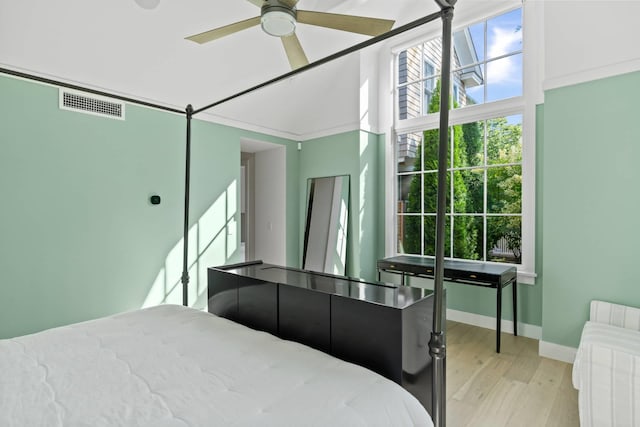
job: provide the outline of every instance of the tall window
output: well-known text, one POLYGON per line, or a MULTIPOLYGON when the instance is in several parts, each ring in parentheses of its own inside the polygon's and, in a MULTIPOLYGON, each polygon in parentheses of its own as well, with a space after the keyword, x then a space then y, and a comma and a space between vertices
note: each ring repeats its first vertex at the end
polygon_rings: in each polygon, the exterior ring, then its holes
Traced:
MULTIPOLYGON (((455 31, 453 35, 453 46, 451 86, 452 124, 449 128, 448 177, 445 255, 452 258, 521 264, 523 255, 522 231, 523 118, 522 27, 522 12, 519 8, 455 31)), ((397 252, 429 256, 435 255, 435 227, 439 132, 438 119, 441 86, 439 82, 441 45, 439 37, 402 50, 397 56, 396 182, 397 252)))

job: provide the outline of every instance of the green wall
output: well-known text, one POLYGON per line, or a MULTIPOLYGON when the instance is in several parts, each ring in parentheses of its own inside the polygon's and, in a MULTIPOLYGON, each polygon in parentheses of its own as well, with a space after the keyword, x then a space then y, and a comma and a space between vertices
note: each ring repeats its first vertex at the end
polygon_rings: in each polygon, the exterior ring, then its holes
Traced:
MULTIPOLYGON (((381 256, 379 243, 381 232, 385 229, 380 227, 385 212, 379 208, 384 199, 384 187, 379 190, 380 181, 379 176, 385 172, 380 170, 380 146, 384 137, 363 131, 354 131, 305 141, 302 145, 300 161, 300 200, 306 201, 307 183, 308 178, 338 175, 350 175, 350 204, 349 233, 347 253, 347 275, 372 280, 376 278, 376 260, 381 256)), ((305 218, 306 207, 304 202, 300 204, 300 218, 305 218)), ((303 239, 304 221, 300 223, 300 239, 303 239)))
MULTIPOLYGON (((0 339, 166 301, 180 303, 181 295, 184 147, 185 117, 127 104, 126 121, 111 120, 58 109, 58 88, 0 76, 0 272, 0 339), (150 194, 161 194, 163 204, 153 207, 148 201, 150 194)), ((640 169, 635 165, 640 157, 640 128, 633 126, 635 115, 634 103, 640 94, 640 72, 547 91, 544 105, 537 106, 536 193, 536 285, 519 285, 519 321, 542 327, 542 340, 576 348, 592 298, 640 306, 640 294, 635 285, 636 227, 640 201, 636 187, 640 180, 640 169)), ((207 266, 238 261, 239 225, 238 213, 240 141, 243 137, 286 145, 287 162, 287 265, 300 266, 307 178, 348 173, 352 180, 347 274, 374 280, 376 276, 375 261, 384 255, 385 137, 358 130, 303 142, 300 152, 295 142, 194 119, 193 132, 190 255, 190 302, 200 308, 205 304, 207 266)), ((487 316, 495 316, 495 291, 457 284, 447 284, 449 308, 487 316)), ((504 318, 513 319, 508 288, 503 311, 504 318)))
MULTIPOLYGON (((113 120, 58 109, 58 88, 0 75, 0 306, 0 339, 166 301, 181 303, 182 239, 184 192, 184 155, 185 121, 183 116, 130 105, 126 105, 126 121, 113 120), (161 205, 153 206, 147 201, 152 193, 162 196, 161 205)), ((238 202, 239 198, 240 138, 244 137, 282 144, 287 146, 287 261, 296 262, 299 255, 298 238, 299 232, 298 154, 295 142, 201 121, 193 120, 190 234, 190 300, 193 306, 203 307, 205 303, 207 266, 238 261, 239 229, 238 202)))
POLYGON ((640 293, 637 276, 640 206, 640 166, 640 128, 637 122, 639 118, 637 103, 640 98, 640 71, 614 77, 547 91, 545 95, 543 153, 539 159, 544 190, 542 197, 544 289, 543 302, 543 341, 577 348, 583 326, 588 317, 590 300, 597 299, 640 307, 640 293))

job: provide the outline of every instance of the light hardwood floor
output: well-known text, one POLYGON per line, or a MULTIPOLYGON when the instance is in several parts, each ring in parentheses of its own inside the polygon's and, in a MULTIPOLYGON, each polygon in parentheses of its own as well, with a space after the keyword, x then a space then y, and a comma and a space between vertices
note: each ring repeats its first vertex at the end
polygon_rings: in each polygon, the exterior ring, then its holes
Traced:
POLYGON ((501 354, 495 353, 495 331, 455 322, 447 321, 447 351, 446 356, 447 384, 446 423, 448 427, 477 426, 499 427, 504 426, 551 426, 564 427, 579 426, 577 394, 571 383, 571 373, 572 365, 538 356, 538 340, 502 333, 501 354))

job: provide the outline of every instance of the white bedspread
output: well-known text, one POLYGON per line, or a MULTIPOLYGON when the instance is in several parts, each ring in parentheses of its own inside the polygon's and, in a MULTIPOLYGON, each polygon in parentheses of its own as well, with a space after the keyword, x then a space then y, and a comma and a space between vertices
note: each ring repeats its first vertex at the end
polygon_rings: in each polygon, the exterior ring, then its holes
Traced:
POLYGON ((278 339, 268 334, 255 331, 210 314, 179 306, 163 305, 7 340, 0 340, 0 427, 57 426, 372 426, 432 425, 430 418, 417 400, 398 385, 361 367, 344 362, 299 344, 278 339))

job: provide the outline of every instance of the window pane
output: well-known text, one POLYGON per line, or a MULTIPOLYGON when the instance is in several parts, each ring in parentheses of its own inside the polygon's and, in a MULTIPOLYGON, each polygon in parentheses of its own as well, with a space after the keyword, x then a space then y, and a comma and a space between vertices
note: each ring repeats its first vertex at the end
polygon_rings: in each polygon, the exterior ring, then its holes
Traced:
POLYGON ((520 263, 522 258, 521 248, 522 244, 521 233, 521 216, 509 216, 493 217, 489 216, 487 219, 487 256, 489 261, 513 263, 520 263))
POLYGON ((423 213, 436 213, 437 205, 437 172, 430 172, 424 174, 424 202, 423 213))
POLYGON ((453 81, 458 87, 458 91, 457 96, 453 98, 455 102, 452 104, 454 108, 461 108, 469 105, 482 104, 484 101, 484 65, 481 64, 455 71, 452 76, 453 81))
POLYGON ((410 175, 402 175, 398 176, 398 189, 397 212, 402 213, 420 213, 420 208, 422 191, 421 186, 421 174, 412 174, 410 175))
POLYGON ((503 166, 487 168, 487 213, 493 213, 518 214, 522 212, 522 166, 503 166))
POLYGON ((436 78, 426 79, 423 83, 423 105, 422 114, 425 115, 429 113, 435 112, 439 111, 439 98, 434 97, 436 89, 436 78))
POLYGON ((485 58, 485 22, 481 22, 476 24, 469 27, 469 31, 477 57, 479 61, 483 61, 485 58))
MULTIPOLYGON (((432 65, 434 69, 434 74, 439 74, 441 67, 441 58, 442 46, 441 37, 437 37, 439 38, 424 43, 424 54, 423 59, 432 65)), ((427 77, 426 72, 424 77, 427 77)))
POLYGON ((421 46, 419 45, 401 52, 398 57, 398 84, 420 81, 421 76, 421 46))
POLYGON ((406 134, 398 135, 396 147, 397 172, 409 172, 421 170, 421 155, 422 133, 412 133, 406 134))
POLYGON ((453 40, 455 52, 453 67, 461 67, 477 63, 483 61, 484 57, 484 22, 482 22, 455 32, 453 35, 453 40))
POLYGON ((522 95, 522 54, 517 54, 486 63, 486 68, 487 72, 486 79, 487 89, 486 102, 505 99, 522 95))
POLYGON ((522 115, 515 115, 486 120, 487 132, 487 164, 493 164, 520 163, 522 160, 522 115))
POLYGON ((421 116, 423 108, 422 101, 423 97, 421 93, 423 89, 423 82, 419 82, 398 88, 398 112, 400 120, 413 118, 421 116))
POLYGON ((522 23, 521 8, 515 10, 496 17, 487 21, 487 59, 494 58, 511 53, 522 50, 522 23))
MULTIPOLYGON (((436 215, 428 215, 424 217, 424 255, 435 256, 436 223, 436 215)), ((444 252, 446 257, 451 257, 450 226, 450 216, 447 216, 445 222, 445 248, 444 252)))
MULTIPOLYGON (((423 132, 424 170, 427 171, 437 171, 438 167, 439 147, 439 129, 431 129, 423 132)), ((454 137, 459 134, 458 141, 458 147, 462 146, 461 139, 462 133, 462 129, 460 125, 450 127, 449 136, 453 133, 454 137)), ((447 155, 447 168, 450 168, 451 162, 451 153, 450 140, 447 155)))
POLYGON ((480 131, 480 123, 474 122, 461 125, 451 126, 454 138, 454 143, 453 162, 454 168, 460 168, 482 164, 482 154, 479 152, 482 151, 483 137, 480 131))
POLYGON ((426 78, 436 77, 436 68, 433 64, 433 63, 430 59, 425 57, 423 65, 423 77, 426 78))
POLYGON ((421 225, 422 217, 415 215, 407 216, 409 215, 398 215, 398 245, 397 252, 401 254, 421 254, 420 235, 421 237, 421 225))
MULTIPOLYGON (((429 172, 424 174, 424 182, 423 186, 424 190, 424 199, 423 212, 426 213, 435 214, 437 209, 437 193, 438 173, 437 172, 429 172)), ((446 187, 446 212, 450 214, 451 208, 450 203, 451 203, 450 180, 451 172, 447 172, 446 187)))
POLYGON ((454 163, 454 167, 473 166, 484 166, 484 121, 466 123, 461 125, 462 130, 464 151, 465 153, 460 163, 454 163))
POLYGON ((433 171, 437 170, 438 166, 438 157, 439 135, 439 129, 431 129, 423 132, 424 168, 425 171, 433 171))
MULTIPOLYGON (((523 91, 522 74, 522 12, 520 8, 491 19, 464 28, 453 33, 452 82, 452 108, 463 108, 467 106, 522 96, 523 91)), ((434 113, 440 109, 430 104, 430 101, 438 91, 438 83, 440 78, 442 45, 441 38, 437 38, 403 51, 398 55, 398 92, 400 96, 399 116, 401 120, 434 113), (405 85, 418 84, 421 79, 426 82, 422 88, 410 88, 405 85), (421 107, 419 111, 413 101, 421 101, 421 107)))
POLYGON ((470 170, 454 171, 454 213, 482 213, 484 210, 484 169, 474 169, 470 170))
POLYGON ((482 216, 453 216, 454 225, 453 246, 453 257, 458 258, 474 260, 478 260, 482 259, 483 253, 482 241, 483 235, 483 220, 482 216))

